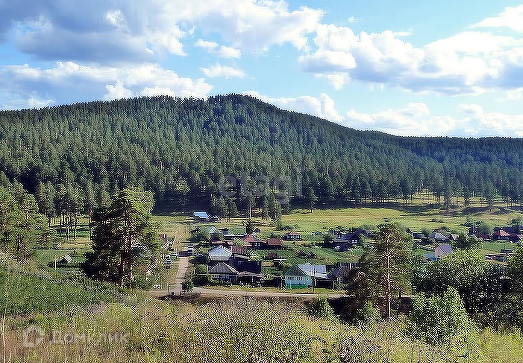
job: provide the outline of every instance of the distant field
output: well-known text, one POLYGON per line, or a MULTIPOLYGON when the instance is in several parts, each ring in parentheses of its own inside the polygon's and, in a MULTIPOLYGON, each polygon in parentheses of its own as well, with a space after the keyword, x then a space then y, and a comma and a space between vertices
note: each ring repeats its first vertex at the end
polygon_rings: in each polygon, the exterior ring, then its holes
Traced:
POLYGON ((291 214, 283 216, 282 220, 284 224, 289 225, 302 232, 324 231, 339 226, 344 228, 364 226, 376 226, 383 223, 396 222, 405 227, 418 231, 424 228, 431 230, 444 226, 456 232, 467 232, 469 228, 464 225, 468 218, 489 223, 494 226, 502 226, 510 224, 511 220, 522 215, 520 210, 513 210, 499 205, 490 210, 486 207, 474 207, 455 209, 447 211, 435 207, 414 205, 412 206, 394 206, 329 209, 316 209, 312 212, 301 209, 293 210, 291 214))
MULTIPOLYGON (((340 261, 355 261, 361 254, 361 248, 342 253, 318 248, 312 245, 322 243, 323 237, 312 232, 327 233, 329 229, 340 227, 345 229, 363 226, 371 228, 383 223, 395 222, 405 227, 417 231, 424 229, 432 230, 443 226, 456 233, 467 232, 468 228, 464 225, 466 221, 486 222, 493 226, 509 225, 511 220, 523 215, 518 208, 507 208, 503 203, 498 203, 490 210, 477 200, 473 200, 469 208, 454 208, 447 211, 435 205, 426 204, 427 200, 417 196, 408 206, 401 202, 385 204, 381 206, 373 206, 346 208, 314 209, 312 213, 305 209, 293 209, 290 214, 282 215, 282 223, 286 230, 278 231, 272 221, 254 217, 255 227, 260 229, 259 238, 267 238, 272 234, 283 235, 289 228, 301 232, 303 240, 287 245, 288 249, 279 253, 282 258, 287 258, 287 263, 301 263, 307 260, 317 263, 333 264, 340 261), (309 259, 296 256, 300 250, 316 253, 316 258, 309 259)), ((190 231, 198 227, 215 226, 219 228, 227 228, 234 233, 244 233, 246 218, 222 219, 215 223, 199 223, 194 221, 191 215, 174 213, 154 216, 153 220, 158 224, 160 233, 166 233, 169 239, 175 239, 174 250, 182 250, 190 235, 190 231)), ((88 219, 84 217, 79 219, 78 230, 76 242, 71 237, 69 242, 63 242, 60 250, 36 250, 36 259, 39 265, 43 266, 66 253, 73 254, 74 264, 81 262, 83 253, 90 249, 88 219)), ((503 248, 513 248, 512 244, 495 243, 487 242, 482 245, 482 254, 497 253, 503 248)), ((262 259, 268 251, 258 253, 262 259)))

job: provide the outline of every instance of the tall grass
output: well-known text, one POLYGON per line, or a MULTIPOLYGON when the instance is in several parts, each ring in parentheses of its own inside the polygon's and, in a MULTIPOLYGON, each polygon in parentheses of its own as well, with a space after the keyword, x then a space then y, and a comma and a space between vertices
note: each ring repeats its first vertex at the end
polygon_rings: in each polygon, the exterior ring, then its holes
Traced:
POLYGON ((244 362, 336 362, 354 363, 359 362, 521 362, 523 341, 520 333, 515 332, 505 333, 485 330, 477 337, 477 343, 466 351, 445 346, 435 347, 411 338, 402 320, 393 320, 372 325, 351 326, 334 319, 311 318, 301 305, 281 302, 271 303, 257 300, 240 298, 229 301, 194 305, 187 303, 170 303, 151 299, 144 296, 132 295, 123 303, 110 303, 75 309, 68 308, 49 314, 35 314, 30 318, 21 319, 12 317, 8 325, 6 352, 7 362, 177 362, 183 363, 244 362), (91 334, 118 337, 125 336, 124 340, 74 341, 66 344, 50 343, 53 331, 81 335, 91 334), (43 343, 34 348, 22 348, 22 329, 31 325, 40 326, 46 333, 43 343))

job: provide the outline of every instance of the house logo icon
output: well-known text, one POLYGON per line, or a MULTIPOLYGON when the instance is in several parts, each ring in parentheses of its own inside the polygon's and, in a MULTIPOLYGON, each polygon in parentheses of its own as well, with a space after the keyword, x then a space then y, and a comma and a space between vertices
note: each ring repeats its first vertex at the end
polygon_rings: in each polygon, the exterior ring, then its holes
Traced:
POLYGON ((23 331, 23 346, 27 348, 32 348, 36 347, 43 341, 45 334, 45 332, 39 327, 34 325, 27 328, 23 331))

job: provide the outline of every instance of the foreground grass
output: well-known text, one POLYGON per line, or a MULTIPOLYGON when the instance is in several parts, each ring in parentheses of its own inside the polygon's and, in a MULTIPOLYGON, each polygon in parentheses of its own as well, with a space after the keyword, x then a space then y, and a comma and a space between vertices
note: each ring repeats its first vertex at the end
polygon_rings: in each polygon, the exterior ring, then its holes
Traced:
POLYGON ((212 302, 201 305, 164 302, 137 295, 128 297, 125 303, 109 303, 83 308, 69 308, 48 315, 36 314, 24 318, 12 317, 6 323, 5 346, 6 362, 189 362, 193 363, 234 362, 421 362, 520 362, 523 355, 523 338, 519 332, 501 333, 487 329, 477 334, 475 343, 466 347, 457 345, 435 347, 410 338, 402 319, 365 326, 353 326, 334 320, 317 319, 307 316, 302 305, 295 303, 272 303, 250 299, 212 302), (38 327, 43 339, 34 347, 23 347, 23 330, 30 326, 38 327))
POLYGON ((244 362, 328 362, 332 363, 381 362, 520 362, 523 355, 523 338, 519 331, 499 332, 487 329, 475 334, 474 343, 467 346, 456 344, 435 347, 409 337, 404 318, 365 326, 353 326, 335 319, 319 319, 308 316, 302 301, 287 298, 283 301, 270 302, 258 299, 239 298, 226 300, 197 300, 192 302, 157 300, 140 291, 120 291, 111 286, 73 277, 67 277, 36 269, 29 265, 17 265, 7 262, 0 271, 0 285, 2 289, 3 330, 1 344, 3 362, 179 362, 183 363, 244 362))
POLYGON ((0 307, 3 314, 16 315, 21 315, 33 313, 47 313, 60 310, 67 306, 73 305, 78 306, 87 306, 99 303, 103 301, 112 302, 119 300, 124 293, 111 284, 91 280, 85 277, 74 275, 68 275, 37 269, 30 265, 21 265, 15 262, 2 262, 0 266, 0 307))

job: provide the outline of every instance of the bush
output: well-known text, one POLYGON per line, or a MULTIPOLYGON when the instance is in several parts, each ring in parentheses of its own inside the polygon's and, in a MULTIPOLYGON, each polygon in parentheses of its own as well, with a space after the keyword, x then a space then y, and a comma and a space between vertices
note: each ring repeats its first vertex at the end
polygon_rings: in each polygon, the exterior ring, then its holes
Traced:
POLYGON ((310 302, 308 306, 308 311, 309 315, 321 318, 330 319, 334 317, 334 312, 328 301, 326 297, 320 296, 310 302))
POLYGON ((464 304, 456 289, 449 287, 442 296, 436 295, 429 298, 423 294, 416 296, 413 302, 413 306, 412 311, 409 317, 410 321, 410 331, 414 338, 420 339, 432 345, 456 345, 463 348, 469 345, 474 327, 465 309, 464 304))
POLYGON ((210 277, 208 273, 208 269, 207 265, 201 264, 199 264, 195 266, 194 272, 193 283, 196 285, 203 285, 207 284, 210 280, 210 277))
POLYGON ((183 282, 182 283, 182 291, 185 292, 191 292, 194 287, 193 281, 191 279, 187 279, 183 282))
POLYGON ((375 323, 381 320, 381 315, 380 310, 373 306, 372 301, 367 301, 362 308, 356 310, 354 321, 358 323, 362 323, 366 325, 375 323))
POLYGON ((189 237, 189 241, 196 244, 197 243, 207 243, 210 241, 210 237, 209 230, 207 229, 198 229, 189 237))

